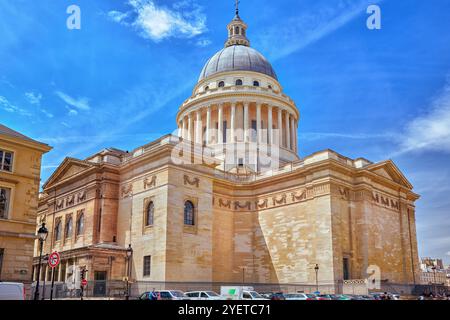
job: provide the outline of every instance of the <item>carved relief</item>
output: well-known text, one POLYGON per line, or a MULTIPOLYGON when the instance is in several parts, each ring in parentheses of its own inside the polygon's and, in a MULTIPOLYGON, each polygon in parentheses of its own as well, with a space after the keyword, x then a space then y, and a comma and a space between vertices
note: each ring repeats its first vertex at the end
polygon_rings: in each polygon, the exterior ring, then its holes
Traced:
POLYGON ((264 199, 262 202, 262 204, 260 201, 256 201, 255 204, 257 209, 263 209, 268 207, 268 199, 264 199))
POLYGON ((86 190, 81 191, 83 192, 78 193, 78 197, 77 201, 80 202, 86 200, 86 194, 87 194, 86 190))
POLYGON ((276 196, 272 198, 273 202, 273 205, 279 205, 286 204, 287 196, 286 194, 283 194, 281 198, 282 199, 278 199, 276 196))
POLYGON ((71 195, 67 197, 66 202, 66 206, 70 206, 74 205, 75 199, 75 195, 71 195))
POLYGON ((133 192, 133 186, 130 182, 130 184, 124 186, 123 185, 121 190, 122 196, 122 198, 126 198, 132 196, 133 192))
POLYGON ((339 192, 341 196, 341 199, 348 200, 349 200, 350 196, 350 190, 347 188, 343 187, 339 187, 339 192))
POLYGON ((184 185, 189 185, 194 186, 198 188, 199 188, 199 182, 200 182, 199 178, 195 178, 191 180, 189 177, 190 176, 184 175, 184 185))
POLYGON ((58 210, 62 209, 64 205, 64 200, 62 199, 60 199, 56 201, 56 209, 58 210))
POLYGON ((231 201, 229 200, 225 202, 221 199, 219 199, 219 207, 224 208, 231 209, 231 201))
POLYGON ((250 211, 251 209, 251 203, 252 202, 248 201, 243 205, 241 205, 239 201, 235 201, 234 204, 234 208, 235 210, 246 209, 250 211))
POLYGON ((372 199, 373 203, 389 208, 395 210, 399 211, 400 209, 400 205, 398 201, 379 194, 374 192, 372 194, 372 199))
POLYGON ((290 195, 292 195, 292 201, 294 202, 304 200, 306 200, 307 196, 306 190, 302 190, 299 194, 295 192, 294 192, 290 195))
POLYGON ((156 182, 157 176, 155 175, 151 177, 146 177, 144 180, 144 189, 146 189, 156 187, 156 182))

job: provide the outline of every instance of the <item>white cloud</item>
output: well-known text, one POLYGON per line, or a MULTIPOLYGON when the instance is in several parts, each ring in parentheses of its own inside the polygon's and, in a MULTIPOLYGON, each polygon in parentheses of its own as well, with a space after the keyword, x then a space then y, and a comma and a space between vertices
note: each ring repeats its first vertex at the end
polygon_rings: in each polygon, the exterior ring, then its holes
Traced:
POLYGON ((9 101, 6 97, 2 96, 0 96, 0 108, 7 112, 12 113, 16 113, 23 116, 31 116, 32 114, 26 110, 16 106, 9 102, 9 101))
POLYGON ((206 32, 206 16, 202 13, 203 9, 193 1, 183 1, 175 3, 172 8, 156 6, 154 1, 150 0, 129 0, 128 3, 132 8, 129 12, 112 11, 108 12, 108 16, 112 21, 135 28, 141 37, 158 42, 164 39, 173 37, 176 38, 191 38, 206 32))
POLYGON ((63 92, 59 91, 56 91, 55 94, 60 98, 67 104, 80 110, 90 110, 89 101, 89 99, 85 98, 86 97, 74 98, 72 97, 63 92))
MULTIPOLYGON (((324 5, 317 7, 311 7, 310 11, 280 20, 272 26, 266 28, 255 37, 255 44, 270 56, 272 61, 283 58, 319 40, 342 27, 361 14, 366 13, 367 5, 381 3, 384 0, 341 0, 337 1, 331 1, 324 5)), ((365 23, 361 27, 365 27, 365 23)))
POLYGON ((33 92, 26 92, 25 95, 30 104, 36 105, 40 105, 40 103, 42 99, 42 94, 33 92))
POLYGON ((447 83, 440 94, 433 99, 428 109, 429 111, 423 114, 407 124, 404 133, 401 137, 401 149, 400 153, 430 151, 441 151, 450 153, 450 77, 449 75, 447 83))

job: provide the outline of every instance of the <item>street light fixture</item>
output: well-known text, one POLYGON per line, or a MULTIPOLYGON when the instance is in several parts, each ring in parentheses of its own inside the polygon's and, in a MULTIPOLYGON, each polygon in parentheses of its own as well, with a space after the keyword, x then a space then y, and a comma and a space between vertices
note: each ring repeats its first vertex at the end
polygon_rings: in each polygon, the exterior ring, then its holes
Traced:
POLYGON ((131 244, 130 243, 126 251, 127 261, 127 268, 126 287, 126 300, 129 300, 130 292, 129 279, 131 271, 131 259, 133 254, 133 250, 131 246, 131 244))
POLYGON ((40 249, 39 262, 37 272, 37 279, 35 291, 34 300, 39 300, 39 284, 41 269, 42 254, 43 250, 43 245, 46 240, 48 235, 48 231, 46 227, 45 228, 45 223, 42 223, 41 227, 38 229, 37 233, 38 241, 39 239, 40 249))
POLYGON ((320 265, 316 264, 314 270, 315 270, 316 282, 316 292, 319 292, 318 278, 319 266, 320 265))

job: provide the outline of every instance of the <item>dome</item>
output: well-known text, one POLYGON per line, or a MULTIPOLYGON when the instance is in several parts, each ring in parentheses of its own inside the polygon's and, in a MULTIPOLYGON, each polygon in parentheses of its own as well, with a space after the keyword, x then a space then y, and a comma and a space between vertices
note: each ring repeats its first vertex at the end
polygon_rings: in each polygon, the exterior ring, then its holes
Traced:
POLYGON ((238 71, 251 71, 261 73, 269 76, 277 80, 278 79, 274 70, 266 58, 256 50, 250 47, 242 45, 233 45, 223 49, 215 54, 205 65, 200 75, 199 80, 200 81, 221 72, 238 71))

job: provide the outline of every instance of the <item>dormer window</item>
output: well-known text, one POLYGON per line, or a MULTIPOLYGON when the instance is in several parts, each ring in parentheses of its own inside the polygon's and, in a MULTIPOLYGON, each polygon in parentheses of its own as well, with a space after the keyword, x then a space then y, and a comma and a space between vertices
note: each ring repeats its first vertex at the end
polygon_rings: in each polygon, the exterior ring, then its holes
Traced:
POLYGON ((258 81, 254 81, 253 84, 253 86, 258 87, 260 86, 260 83, 258 81))
POLYGON ((225 86, 225 82, 223 81, 221 81, 218 83, 218 87, 224 87, 225 86))
POLYGON ((243 85, 243 81, 241 79, 237 79, 239 80, 236 80, 235 84, 237 85, 235 86, 242 86, 243 85))

